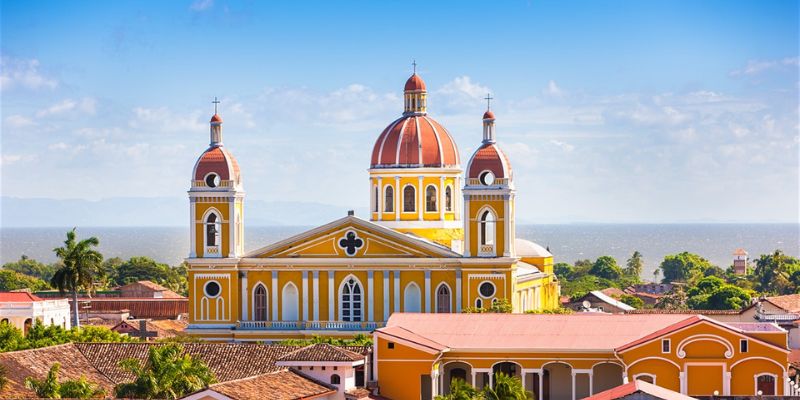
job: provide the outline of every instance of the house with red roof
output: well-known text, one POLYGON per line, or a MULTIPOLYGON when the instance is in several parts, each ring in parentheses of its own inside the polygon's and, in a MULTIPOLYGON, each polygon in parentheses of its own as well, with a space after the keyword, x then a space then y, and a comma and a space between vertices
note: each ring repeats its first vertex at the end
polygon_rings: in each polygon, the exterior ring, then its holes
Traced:
POLYGON ((391 398, 414 398, 431 399, 437 395, 448 393, 451 379, 460 378, 479 388, 493 384, 495 374, 503 373, 520 378, 523 386, 540 400, 573 400, 590 396, 636 380, 641 380, 687 396, 710 396, 716 393, 725 396, 777 395, 789 394, 787 332, 774 323, 746 322, 720 322, 702 315, 686 314, 626 314, 578 313, 569 315, 535 314, 417 314, 393 314, 385 326, 374 332, 374 371, 380 395, 391 398))
POLYGON ((68 299, 50 299, 46 300, 25 291, 19 292, 0 292, 0 323, 8 323, 13 325, 27 333, 28 329, 38 320, 47 325, 58 325, 68 329, 70 326, 70 309, 68 299))

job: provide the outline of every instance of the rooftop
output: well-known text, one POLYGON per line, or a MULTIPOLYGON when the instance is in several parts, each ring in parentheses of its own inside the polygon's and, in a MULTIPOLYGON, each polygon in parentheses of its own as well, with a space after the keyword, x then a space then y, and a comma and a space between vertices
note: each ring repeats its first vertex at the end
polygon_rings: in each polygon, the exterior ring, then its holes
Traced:
POLYGON ((350 362, 363 361, 365 357, 364 355, 342 348, 325 343, 317 343, 299 349, 279 357, 277 361, 311 361, 340 362, 350 362))
POLYGON ((279 371, 231 381, 211 385, 208 389, 237 400, 283 400, 308 399, 334 393, 337 389, 333 386, 316 380, 292 370, 279 371))
POLYGON ((673 400, 690 400, 694 398, 640 380, 639 379, 596 394, 583 400, 610 400, 623 398, 638 393, 643 393, 658 399, 673 400))
POLYGON ((24 292, 0 292, 0 302, 34 302, 43 301, 43 299, 39 297, 28 292, 22 291, 24 292))

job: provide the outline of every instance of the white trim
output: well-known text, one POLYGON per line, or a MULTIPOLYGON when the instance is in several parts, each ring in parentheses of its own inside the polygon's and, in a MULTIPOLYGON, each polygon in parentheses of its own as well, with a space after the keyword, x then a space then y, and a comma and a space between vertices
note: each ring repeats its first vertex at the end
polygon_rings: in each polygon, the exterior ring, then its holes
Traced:
POLYGON ((207 281, 203 284, 203 295, 211 299, 220 297, 222 290, 222 285, 217 281, 212 279, 207 281), (218 287, 219 291, 216 295, 210 295, 207 290, 207 286, 211 283, 215 283, 218 287))
POLYGON ((279 315, 278 310, 278 271, 274 270, 272 272, 272 280, 271 289, 272 295, 272 311, 271 320, 275 321, 279 320, 278 315, 279 315))
POLYGON ((729 369, 732 371, 735 367, 736 366, 742 363, 753 360, 763 360, 771 362, 780 367, 783 372, 786 372, 786 366, 779 363, 772 359, 765 357, 756 356, 754 357, 748 357, 731 364, 729 369))
POLYGON ((404 313, 411 312, 422 312, 422 290, 416 282, 412 281, 407 284, 403 290, 403 305, 402 309, 404 313), (419 310, 411 311, 408 310, 408 306, 409 290, 413 285, 417 290, 418 295, 419 310))
POLYGON ((265 321, 270 321, 269 296, 270 292, 266 285, 260 280, 252 287, 251 291, 251 305, 250 310, 251 320, 257 321, 255 311, 255 292, 258 287, 261 286, 265 289, 266 300, 267 302, 265 311, 266 313, 265 317, 265 321))
POLYGON ((424 270, 424 292, 425 306, 424 308, 426 313, 431 313, 431 290, 430 292, 431 284, 431 270, 424 270))
POLYGON ((301 313, 303 321, 309 321, 308 314, 308 271, 304 270, 302 273, 302 300, 300 305, 299 305, 302 309, 302 313, 301 313))
POLYGON ((681 370, 681 366, 673 361, 669 359, 661 357, 656 356, 652 356, 650 357, 646 357, 638 359, 634 361, 630 364, 627 366, 627 370, 629 370, 635 365, 641 362, 651 360, 657 360, 664 361, 676 367, 679 371, 681 370))
POLYGON ((201 219, 203 240, 203 258, 222 258, 222 244, 223 240, 222 236, 223 228, 223 221, 221 212, 217 208, 212 206, 205 211, 201 219), (208 243, 208 235, 207 231, 209 223, 207 221, 212 213, 216 216, 217 220, 214 224, 216 229, 217 224, 219 227, 218 236, 216 236, 217 240, 215 241, 218 243, 213 246, 217 248, 216 254, 209 254, 206 250, 210 247, 208 243))
POLYGON ((216 400, 235 400, 216 391, 212 388, 207 388, 183 398, 185 400, 200 400, 210 398, 216 400))
POLYGON ((485 299, 491 299, 497 297, 497 287, 494 283, 489 280, 482 280, 477 286, 477 293, 480 298, 485 299), (494 292, 493 294, 489 296, 485 296, 481 293, 480 288, 484 283, 488 283, 492 285, 494 292))
POLYGON ((739 348, 738 350, 740 354, 749 353, 749 340, 747 339, 740 339, 739 342, 739 348), (746 349, 745 351, 742 351, 743 344, 745 345, 746 349))
POLYGON ((425 185, 424 201, 425 205, 424 212, 430 214, 434 213, 438 213, 441 208, 439 202, 439 191, 436 185, 432 184, 425 185), (429 188, 433 188, 434 192, 434 210, 430 211, 427 207, 428 193, 427 193, 429 188))
POLYGON ((462 309, 462 272, 459 268, 456 272, 455 305, 455 313, 461 313, 462 309))
POLYGON ((389 272, 387 269, 382 271, 383 283, 382 289, 383 293, 383 312, 384 316, 383 320, 388 321, 391 312, 390 307, 390 293, 389 272))
POLYGON ((417 199, 417 195, 416 188, 413 184, 407 183, 402 187, 402 197, 401 202, 403 207, 401 211, 401 213, 406 214, 410 214, 415 213, 417 209, 416 205, 417 199), (405 205, 406 203, 406 188, 408 187, 412 187, 410 188, 414 189, 414 193, 412 197, 414 198, 415 208, 413 211, 406 211, 405 205))
POLYGON ((705 334, 698 334, 685 338, 679 342, 676 348, 676 353, 677 357, 682 359, 686 357, 686 354, 684 348, 690 344, 699 341, 711 341, 722 344, 727 350, 724 354, 725 358, 729 359, 733 357, 733 346, 729 341, 717 335, 705 334))
POLYGON ((436 287, 434 293, 435 302, 434 303, 435 307, 433 313, 439 313, 439 303, 438 294, 439 290, 443 285, 447 288, 450 301, 449 307, 450 313, 454 313, 453 300, 453 290, 446 282, 442 281, 436 287))
MULTIPOLYGON (((402 120, 406 117, 401 117, 392 122, 386 130, 386 135, 383 137, 380 148, 379 147, 378 157, 376 165, 381 165, 381 160, 384 147, 386 141, 394 127, 402 120)), ((402 128, 400 133, 402 134, 402 128)))
MULTIPOLYGON (((340 282, 337 293, 337 297, 339 305, 338 310, 338 321, 344 321, 343 314, 343 288, 351 277, 354 281, 355 285, 359 286, 360 292, 360 317, 359 321, 354 321, 355 322, 360 322, 367 321, 366 317, 364 313, 365 307, 364 308, 365 303, 364 300, 365 290, 364 286, 358 277, 352 274, 349 274, 343 278, 340 282)), ((352 314, 352 307, 351 312, 350 321, 353 321, 352 314)), ((350 302, 353 303, 352 297, 350 302)))
POLYGON ((394 312, 400 312, 400 270, 394 270, 393 274, 394 284, 394 312))
POLYGON ((368 277, 367 287, 367 321, 372 322, 375 320, 374 313, 374 271, 370 269, 367 273, 368 277))
MULTIPOLYGON (((415 115, 414 117, 418 146, 418 165, 424 165, 422 154, 423 143, 422 142, 422 137, 419 123, 419 119, 415 115)), ((400 147, 401 141, 403 137, 402 135, 398 137, 398 147, 400 147)), ((417 100, 421 99, 417 96, 417 100)), ((416 104, 419 106, 419 103, 416 104)))
POLYGON ((662 338, 662 339, 660 343, 660 350, 661 354, 671 354, 672 350, 671 342, 671 338, 662 338), (664 346, 665 342, 667 343, 668 347, 668 351, 664 351, 664 346))
POLYGON ((394 186, 390 184, 386 184, 385 186, 384 184, 382 210, 381 214, 384 213, 394 213, 395 211, 395 191, 394 186), (391 201, 392 205, 392 210, 387 210, 385 206, 386 206, 386 202, 388 198, 387 194, 386 194, 389 189, 393 190, 392 191, 391 201))
POLYGON ((416 209, 419 221, 424 221, 425 205, 425 195, 423 187, 423 176, 419 176, 418 179, 418 206, 416 209))
POLYGON ((313 300, 313 321, 319 321, 319 270, 314 270, 312 274, 313 300))
POLYGON ((410 118, 404 117, 405 119, 401 128, 398 134, 398 137, 396 145, 397 147, 396 151, 396 155, 394 164, 399 166, 399 154, 402 147, 402 139, 404 135, 404 131, 410 118))
MULTIPOLYGON (((689 367, 698 366, 698 367, 709 366, 716 366, 721 367, 721 380, 723 388, 721 395, 728 396, 730 391, 730 376, 725 372, 728 372, 727 365, 725 362, 685 362, 682 371, 684 375, 682 393, 688 395, 689 377, 689 367)), ((703 376, 704 379, 707 376, 703 376)))
POLYGON ((299 291, 296 285, 291 281, 284 284, 281 290, 281 306, 280 321, 297 321, 301 317, 300 310, 300 304, 299 291), (294 289, 296 296, 297 294, 294 310, 288 308, 287 304, 287 291, 290 286, 294 289), (297 319, 287 319, 286 311, 294 311, 297 315, 297 319))

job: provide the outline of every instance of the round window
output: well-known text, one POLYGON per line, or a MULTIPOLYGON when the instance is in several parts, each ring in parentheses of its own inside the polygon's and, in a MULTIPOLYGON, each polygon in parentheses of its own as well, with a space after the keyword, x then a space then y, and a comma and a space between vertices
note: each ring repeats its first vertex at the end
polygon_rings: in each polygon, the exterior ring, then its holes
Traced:
POLYGON ((207 297, 215 297, 219 295, 221 289, 219 283, 218 283, 214 281, 210 281, 205 284, 204 291, 207 297))
POLYGON ((205 181, 206 185, 213 188, 218 186, 220 183, 220 176, 214 173, 211 173, 206 176, 205 181))
POLYGON ((485 185, 488 186, 493 184, 495 179, 495 175, 490 171, 486 171, 480 174, 480 182, 485 185))
POLYGON ((479 292, 481 296, 486 297, 492 297, 495 293, 495 287, 492 283, 487 281, 480 284, 479 288, 479 292))

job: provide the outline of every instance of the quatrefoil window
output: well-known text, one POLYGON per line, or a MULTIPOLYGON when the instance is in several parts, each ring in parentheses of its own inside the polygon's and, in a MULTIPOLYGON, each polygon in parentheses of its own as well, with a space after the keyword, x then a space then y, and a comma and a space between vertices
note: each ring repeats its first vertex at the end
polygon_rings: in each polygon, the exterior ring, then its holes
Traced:
POLYGON ((356 232, 352 231, 348 231, 345 236, 338 241, 339 246, 343 249, 348 256, 354 256, 358 250, 364 245, 364 241, 357 236, 356 232))

